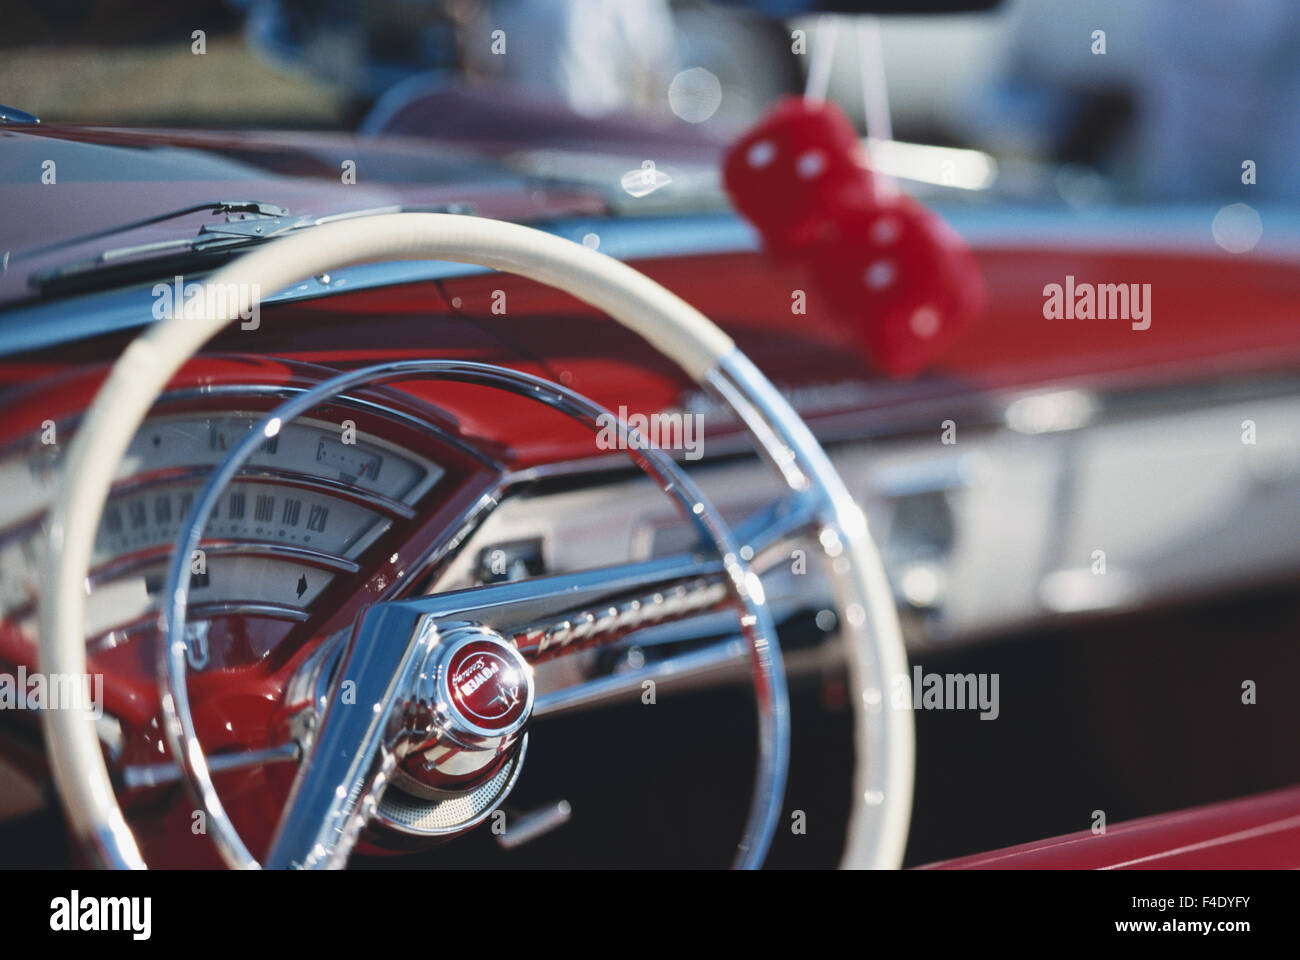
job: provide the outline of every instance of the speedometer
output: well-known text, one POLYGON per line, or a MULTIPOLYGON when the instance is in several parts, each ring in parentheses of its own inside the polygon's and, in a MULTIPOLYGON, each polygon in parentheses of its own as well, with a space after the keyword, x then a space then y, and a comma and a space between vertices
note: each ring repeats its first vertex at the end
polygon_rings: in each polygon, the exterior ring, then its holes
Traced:
MULTIPOLYGON (((250 540, 300 546, 340 556, 354 556, 362 550, 380 521, 373 509, 306 487, 294 487, 268 480, 235 482, 222 495, 205 530, 205 537, 250 540)), ((194 483, 156 485, 114 498, 106 508, 95 547, 94 562, 98 564, 113 557, 154 546, 169 545, 177 539, 181 525, 192 508, 198 485, 194 483)))
MULTIPOLYGON (((381 438, 357 431, 354 423, 303 419, 288 424, 260 446, 221 496, 207 524, 193 568, 191 595, 194 615, 240 613, 289 620, 304 620, 309 606, 336 575, 357 571, 357 558, 397 520, 413 518, 413 506, 445 473, 434 463, 381 438)), ((94 545, 86 619, 88 638, 144 621, 155 608, 171 549, 208 474, 262 417, 258 412, 232 411, 209 415, 165 415, 148 420, 128 448, 104 511, 94 545)), ((39 447, 0 460, 0 479, 10 493, 0 507, 0 615, 21 621, 33 618, 44 544, 41 522, 51 491, 52 461, 39 447)))

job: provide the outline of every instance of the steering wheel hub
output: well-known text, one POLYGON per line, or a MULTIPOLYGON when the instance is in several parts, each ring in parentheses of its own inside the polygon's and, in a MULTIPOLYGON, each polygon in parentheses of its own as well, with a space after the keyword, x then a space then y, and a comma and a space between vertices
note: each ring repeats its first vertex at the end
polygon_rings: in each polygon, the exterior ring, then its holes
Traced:
POLYGON ((521 728, 528 714, 532 693, 530 670, 516 650, 497 634, 485 630, 481 636, 471 631, 441 658, 440 682, 448 692, 448 703, 463 729, 487 732, 481 735, 507 736, 521 728))
POLYGON ((407 728, 411 735, 397 778, 405 790, 434 799, 440 795, 465 793, 493 774, 521 735, 531 713, 534 696, 532 669, 514 646, 487 626, 458 624, 444 630, 431 629, 434 638, 413 685, 413 693, 406 710, 407 728))

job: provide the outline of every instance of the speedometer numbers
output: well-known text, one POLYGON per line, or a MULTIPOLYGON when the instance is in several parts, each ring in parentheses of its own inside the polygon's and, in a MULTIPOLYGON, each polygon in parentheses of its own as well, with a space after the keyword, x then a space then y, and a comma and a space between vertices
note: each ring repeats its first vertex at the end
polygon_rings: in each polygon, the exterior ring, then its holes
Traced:
MULTIPOLYGON (((258 447, 232 483, 222 491, 191 566, 190 601, 193 616, 235 614, 304 621, 314 601, 336 576, 357 573, 359 557, 398 519, 414 516, 411 506, 443 476, 441 467, 383 440, 320 421, 303 419, 288 424, 258 447)), ((101 520, 94 547, 86 620, 89 638, 145 621, 155 608, 169 556, 208 474, 261 418, 253 412, 209 416, 166 416, 147 421, 128 449, 101 520)), ((45 539, 39 520, 52 490, 21 462, 39 456, 41 452, 13 456, 0 463, 0 477, 23 485, 0 505, 0 615, 28 619, 32 615, 45 539)))

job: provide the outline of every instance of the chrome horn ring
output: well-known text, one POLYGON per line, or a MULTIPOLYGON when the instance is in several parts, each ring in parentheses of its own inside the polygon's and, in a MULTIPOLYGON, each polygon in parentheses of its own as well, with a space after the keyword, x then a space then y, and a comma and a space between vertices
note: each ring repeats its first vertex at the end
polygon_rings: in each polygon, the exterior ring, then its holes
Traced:
MULTIPOLYGON (((347 372, 323 382, 279 405, 256 423, 208 477, 196 497, 171 560, 162 597, 170 599, 161 615, 166 641, 159 649, 158 672, 166 738, 223 859, 230 867, 248 869, 262 866, 245 845, 219 798, 196 728, 188 695, 188 645, 185 632, 191 562, 219 497, 260 445, 298 417, 347 390, 417 377, 488 385, 549 406, 597 430, 605 417, 616 424, 621 448, 673 499, 683 518, 716 549, 725 572, 724 583, 739 608, 741 629, 749 645, 759 722, 759 754, 751 807, 734 865, 748 869, 762 864, 779 817, 789 756, 789 717, 784 670, 775 632, 758 579, 745 562, 734 534, 716 509, 668 455, 645 442, 638 432, 592 401, 558 384, 503 367, 464 361, 396 361, 347 372)), ((383 756, 383 744, 371 743, 365 771, 359 771, 351 748, 337 753, 319 745, 302 757, 303 766, 345 755, 335 770, 312 779, 326 803, 304 800, 323 813, 321 825, 285 822, 296 807, 292 797, 272 846, 271 866, 340 866, 390 780, 394 764, 383 756)), ((447 615, 435 618, 416 601, 375 607, 413 608, 412 636, 422 649, 398 668, 415 679, 434 650, 447 615)), ((395 703, 392 694, 372 712, 385 715, 372 723, 384 726, 395 703)), ((404 689, 388 683, 389 691, 413 697, 411 682, 404 689)), ((301 778, 294 794, 304 789, 301 778)))

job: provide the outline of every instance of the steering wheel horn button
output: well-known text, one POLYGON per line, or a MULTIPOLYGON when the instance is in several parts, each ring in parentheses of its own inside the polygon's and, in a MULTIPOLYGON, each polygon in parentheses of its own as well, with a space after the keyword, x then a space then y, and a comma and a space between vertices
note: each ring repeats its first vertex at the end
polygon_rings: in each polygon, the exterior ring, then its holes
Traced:
POLYGON ((457 794, 472 790, 495 773, 524 730, 533 708, 534 692, 531 667, 515 647, 496 632, 482 625, 458 623, 449 627, 435 624, 430 633, 430 645, 407 707, 406 720, 410 741, 397 775, 405 790, 424 796, 457 794))
POLYGON ((497 639, 472 640, 458 647, 446 660, 445 676, 449 693, 448 704, 467 724, 494 731, 516 730, 524 719, 528 710, 529 686, 528 668, 514 648, 497 639))

